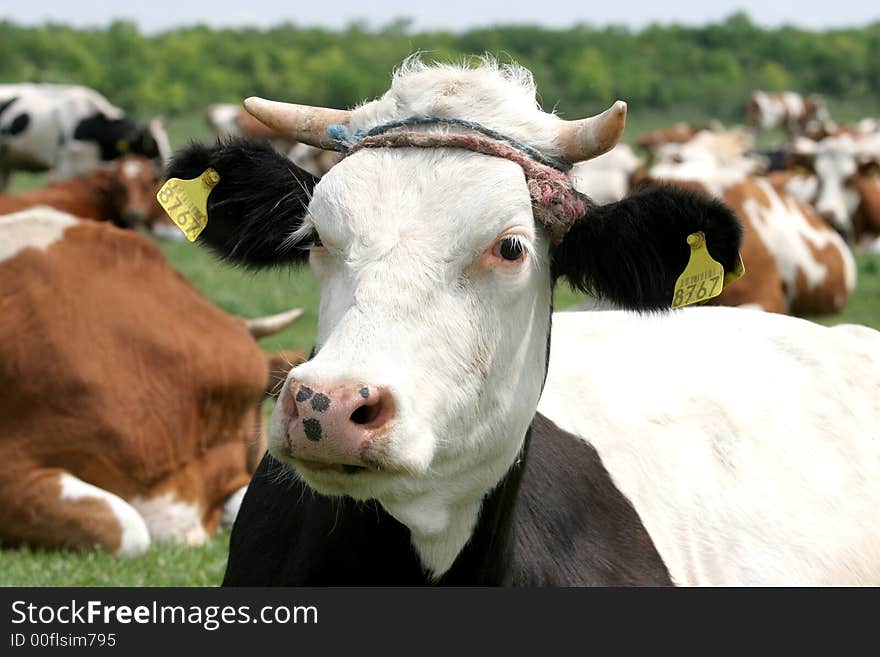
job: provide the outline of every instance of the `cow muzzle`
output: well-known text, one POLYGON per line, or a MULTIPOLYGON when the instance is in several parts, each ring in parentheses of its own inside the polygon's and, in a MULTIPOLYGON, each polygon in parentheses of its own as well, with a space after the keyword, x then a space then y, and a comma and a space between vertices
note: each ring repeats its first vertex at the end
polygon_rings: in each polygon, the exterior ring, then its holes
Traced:
POLYGON ((352 381, 344 381, 315 383, 290 379, 281 400, 289 456, 298 466, 314 471, 334 470, 352 474, 363 468, 382 469, 385 441, 396 414, 396 405, 392 393, 385 387, 352 381))

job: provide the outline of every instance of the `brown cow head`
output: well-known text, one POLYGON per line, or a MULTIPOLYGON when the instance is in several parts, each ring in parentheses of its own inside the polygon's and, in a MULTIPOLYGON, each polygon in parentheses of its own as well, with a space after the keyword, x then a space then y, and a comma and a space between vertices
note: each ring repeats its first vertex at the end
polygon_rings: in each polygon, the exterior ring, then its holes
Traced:
POLYGON ((154 162, 147 158, 139 155, 128 155, 114 161, 107 170, 109 186, 110 203, 113 209, 114 223, 124 227, 132 227, 142 225, 149 226, 165 214, 155 198, 162 183, 161 172, 154 162))

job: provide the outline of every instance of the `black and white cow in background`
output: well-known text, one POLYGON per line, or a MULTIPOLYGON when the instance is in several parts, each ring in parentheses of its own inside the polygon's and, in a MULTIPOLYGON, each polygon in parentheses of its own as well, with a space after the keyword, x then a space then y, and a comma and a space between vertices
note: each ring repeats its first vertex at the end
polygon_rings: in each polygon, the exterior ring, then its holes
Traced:
POLYGON ((160 119, 153 119, 145 126, 135 123, 99 93, 87 87, 71 85, 21 83, 0 85, 0 191, 5 188, 13 170, 42 171, 54 169, 56 177, 63 179, 88 174, 100 164, 130 153, 165 161, 170 153, 168 138, 160 119))
MULTIPOLYGON (((221 176, 208 201, 208 223, 200 240, 231 261, 252 267, 310 264, 322 294, 314 358, 290 371, 269 424, 270 450, 250 484, 233 531, 226 585, 430 584, 578 585, 585 584, 880 584, 880 333, 863 327, 827 328, 794 318, 731 308, 697 308, 668 313, 592 312, 552 314, 552 288, 560 277, 626 308, 655 311, 669 305, 675 281, 688 259, 687 235, 703 230, 712 255, 729 271, 736 261, 741 227, 724 205, 677 189, 657 187, 604 206, 591 205, 557 245, 536 221, 522 168, 512 161, 456 148, 364 148, 344 159, 319 181, 265 146, 237 140, 212 147, 194 145, 176 155, 169 175, 191 179, 213 166, 221 176)), ((485 63, 473 69, 409 62, 400 69, 386 95, 349 112, 249 101, 254 116, 308 144, 327 146, 326 125, 344 122, 351 133, 396 119, 433 114, 469 119, 571 162, 605 151, 621 135, 600 118, 568 123, 538 109, 531 74, 518 67, 485 63)), ((459 130, 432 125, 412 129, 427 132, 459 130)))

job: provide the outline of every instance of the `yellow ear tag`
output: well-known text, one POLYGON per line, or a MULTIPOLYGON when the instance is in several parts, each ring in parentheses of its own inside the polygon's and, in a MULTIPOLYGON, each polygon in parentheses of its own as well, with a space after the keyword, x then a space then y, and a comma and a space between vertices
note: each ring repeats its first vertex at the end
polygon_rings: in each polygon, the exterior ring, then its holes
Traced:
POLYGON ((722 265, 713 259, 706 248, 704 232, 696 232, 686 237, 691 250, 689 262, 683 272, 676 281, 672 304, 672 308, 677 308, 710 299, 719 295, 723 288, 724 269, 722 265))
POLYGON ((126 153, 129 149, 130 145, 125 139, 118 139, 115 145, 117 153, 126 153))
POLYGON ((220 180, 219 174, 213 168, 208 168, 197 178, 189 180, 170 178, 162 187, 157 195, 157 200, 172 220, 191 242, 195 240, 205 227, 207 223, 207 202, 209 194, 220 180))

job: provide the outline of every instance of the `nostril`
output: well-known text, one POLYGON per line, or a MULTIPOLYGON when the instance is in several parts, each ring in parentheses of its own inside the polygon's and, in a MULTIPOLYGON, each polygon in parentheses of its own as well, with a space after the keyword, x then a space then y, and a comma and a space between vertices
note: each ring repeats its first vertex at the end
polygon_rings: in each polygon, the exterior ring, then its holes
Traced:
POLYGON ((368 397, 360 406, 353 411, 350 417, 350 421, 354 424, 370 429, 378 428, 386 424, 392 417, 394 413, 394 405, 392 397, 388 391, 380 389, 377 395, 371 398, 368 397))
POLYGON ((350 418, 353 423, 361 425, 365 425, 370 423, 378 417, 381 411, 380 404, 377 399, 376 403, 362 405, 353 412, 350 418))

